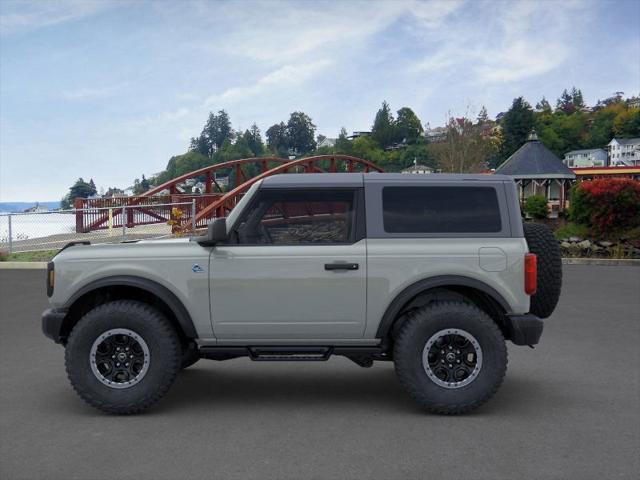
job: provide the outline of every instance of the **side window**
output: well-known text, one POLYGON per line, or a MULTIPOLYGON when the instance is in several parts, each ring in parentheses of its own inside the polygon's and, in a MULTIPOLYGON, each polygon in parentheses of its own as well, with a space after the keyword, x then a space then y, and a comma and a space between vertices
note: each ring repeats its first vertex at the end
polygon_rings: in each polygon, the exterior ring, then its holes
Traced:
POLYGON ((384 230, 388 233, 492 233, 501 231, 501 218, 496 189, 489 187, 387 187, 383 188, 383 214, 384 230))
POLYGON ((338 190, 320 189, 308 189, 300 190, 292 189, 272 190, 266 189, 259 192, 255 200, 242 215, 235 230, 239 244, 252 245, 285 245, 338 244, 351 243, 354 230, 355 212, 355 190, 343 189, 338 190))

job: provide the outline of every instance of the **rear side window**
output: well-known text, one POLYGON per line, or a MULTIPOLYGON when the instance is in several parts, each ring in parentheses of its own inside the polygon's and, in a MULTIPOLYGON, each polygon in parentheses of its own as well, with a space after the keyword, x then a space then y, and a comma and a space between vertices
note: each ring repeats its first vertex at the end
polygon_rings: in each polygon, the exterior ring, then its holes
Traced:
POLYGON ((501 218, 496 190, 490 187, 447 187, 433 186, 431 187, 384 187, 382 191, 384 230, 388 233, 492 233, 501 231, 501 218))

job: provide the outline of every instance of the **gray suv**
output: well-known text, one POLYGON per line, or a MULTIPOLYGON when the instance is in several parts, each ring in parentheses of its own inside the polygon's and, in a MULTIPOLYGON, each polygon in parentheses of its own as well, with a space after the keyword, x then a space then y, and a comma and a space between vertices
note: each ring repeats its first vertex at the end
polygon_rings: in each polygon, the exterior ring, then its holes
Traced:
POLYGON ((343 173, 274 175, 255 184, 226 218, 214 219, 203 236, 118 244, 69 244, 48 264, 47 291, 52 308, 43 313, 42 324, 45 335, 66 347, 66 369, 72 386, 86 402, 106 412, 125 414, 143 411, 166 394, 179 371, 202 359, 225 360, 246 356, 255 361, 324 361, 332 355, 343 355, 364 368, 376 361, 393 361, 400 382, 419 404, 433 413, 457 414, 471 411, 489 399, 502 383, 507 367, 506 339, 517 345, 534 345, 540 340, 544 318, 552 314, 561 292, 561 261, 557 243, 546 226, 522 223, 515 183, 510 177, 495 175, 420 175, 343 173))

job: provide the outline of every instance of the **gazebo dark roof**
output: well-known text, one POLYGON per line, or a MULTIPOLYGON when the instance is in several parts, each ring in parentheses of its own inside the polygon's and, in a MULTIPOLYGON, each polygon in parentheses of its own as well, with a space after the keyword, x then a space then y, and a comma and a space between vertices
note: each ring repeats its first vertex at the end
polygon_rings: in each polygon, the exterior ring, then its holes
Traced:
POLYGON ((511 176, 515 178, 538 179, 547 179, 560 178, 575 179, 575 173, 571 170, 552 152, 541 143, 534 130, 529 136, 528 140, 495 171, 496 174, 502 174, 511 176))

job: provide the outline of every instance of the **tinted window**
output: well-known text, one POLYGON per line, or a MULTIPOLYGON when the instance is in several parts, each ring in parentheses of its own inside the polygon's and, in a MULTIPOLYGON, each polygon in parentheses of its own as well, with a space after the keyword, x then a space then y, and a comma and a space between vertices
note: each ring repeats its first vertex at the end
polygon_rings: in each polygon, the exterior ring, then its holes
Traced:
POLYGON ((240 244, 304 245, 305 244, 350 243, 353 229, 354 209, 354 190, 315 190, 311 189, 299 190, 289 190, 264 190, 259 193, 257 198, 243 215, 236 230, 240 244))
POLYGON ((384 230, 389 233, 484 233, 499 232, 502 228, 496 190, 490 187, 435 187, 383 187, 383 210, 384 230))

